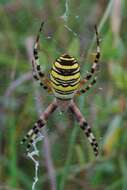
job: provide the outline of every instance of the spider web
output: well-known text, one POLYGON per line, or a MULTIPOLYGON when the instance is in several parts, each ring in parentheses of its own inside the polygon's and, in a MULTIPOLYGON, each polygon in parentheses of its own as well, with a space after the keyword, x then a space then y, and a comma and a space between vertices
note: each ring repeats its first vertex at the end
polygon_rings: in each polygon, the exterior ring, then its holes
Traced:
MULTIPOLYGON (((61 24, 61 18, 64 22, 64 28, 68 31, 75 37, 79 37, 80 39, 80 35, 69 26, 69 18, 71 15, 70 10, 71 12, 70 5, 69 7, 70 1, 68 0, 66 0, 64 6, 65 11, 64 11, 62 15, 61 15, 56 19, 60 20, 60 23, 58 24, 61 24)), ((52 40, 53 38, 53 42, 56 44, 57 44, 57 40, 53 37, 52 36, 50 33, 49 35, 44 37, 46 40, 52 40)), ((77 20, 78 18, 79 20, 79 15, 77 15, 73 18, 77 20)), ((59 50, 57 47, 57 52, 59 52, 61 54, 60 48, 59 50)))
MULTIPOLYGON (((37 147, 37 144, 38 142, 43 140, 47 132, 46 130, 41 132, 40 132, 37 138, 32 144, 32 146, 33 150, 30 152, 28 152, 27 157, 33 161, 34 165, 34 175, 32 185, 32 190, 35 190, 36 186, 37 183, 39 179, 38 175, 39 165, 39 161, 34 157, 39 157, 39 151, 37 147)), ((67 0, 65 2, 65 11, 61 17, 65 22, 66 24, 64 26, 67 30, 71 32, 73 35, 77 37, 78 36, 76 32, 75 32, 67 25, 69 13, 69 1, 67 0)), ((53 37, 49 36, 48 35, 47 39, 51 39, 53 37)), ((60 114, 62 114, 61 111, 60 114)))
MULTIPOLYGON (((69 0, 66 0, 65 3, 65 11, 63 15, 61 17, 65 22, 67 24, 64 24, 64 27, 69 31, 76 37, 79 35, 74 31, 67 25, 68 21, 69 13, 69 0)), ((75 17, 78 18, 78 16, 75 17)))
POLYGON ((32 184, 32 190, 35 190, 36 185, 39 179, 38 177, 39 163, 39 161, 34 157, 39 157, 39 151, 37 147, 37 144, 38 142, 43 140, 47 132, 47 130, 40 132, 37 138, 37 140, 36 138, 32 144, 33 151, 32 149, 32 151, 27 153, 27 157, 33 161, 34 165, 34 176, 32 184))
MULTIPOLYGON (((37 158, 39 157, 39 151, 37 147, 37 144, 38 142, 43 140, 47 131, 42 131, 44 132, 40 132, 38 138, 34 141, 32 145, 33 145, 33 150, 27 154, 28 158, 32 160, 34 165, 34 175, 32 185, 32 190, 35 190, 36 189, 36 185, 39 179, 38 174, 39 166, 39 162, 37 158)), ((62 18, 64 21, 64 25, 65 29, 69 31, 74 37, 76 37, 80 38, 80 35, 76 32, 69 26, 69 22, 68 22, 70 14, 70 11, 69 0, 66 0, 64 5, 65 9, 64 13, 62 15, 61 14, 59 18, 62 18)), ((48 40, 51 40, 52 38, 53 37, 49 35, 45 38, 48 40)), ((77 15, 76 14, 75 19, 77 19, 80 17, 77 15)), ((60 116, 63 113, 59 111, 60 116)), ((54 42, 56 43, 55 40, 54 42)), ((100 89, 101 91, 101 88, 100 89)))

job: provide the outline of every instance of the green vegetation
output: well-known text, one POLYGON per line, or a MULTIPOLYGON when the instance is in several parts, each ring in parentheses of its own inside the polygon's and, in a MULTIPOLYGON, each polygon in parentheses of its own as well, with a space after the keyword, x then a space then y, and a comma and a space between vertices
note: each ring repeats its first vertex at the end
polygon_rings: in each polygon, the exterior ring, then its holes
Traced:
POLYGON ((127 101, 127 77, 126 73, 127 65, 127 53, 126 49, 127 45, 127 2, 124 0, 95 1, 83 0, 78 1, 74 0, 59 0, 45 0, 27 1, 23 0, 15 1, 0 0, 0 42, 1 46, 0 51, 0 77, 1 83, 0 94, 1 92, 0 101, 1 106, 0 113, 0 118, 1 122, 0 129, 0 190, 30 190, 34 175, 34 163, 25 156, 25 148, 20 145, 20 140, 33 125, 39 117, 41 111, 44 111, 47 106, 52 100, 53 96, 47 93, 32 79, 31 54, 33 40, 36 35, 42 19, 45 21, 44 30, 41 37, 40 51, 41 49, 40 59, 42 68, 48 73, 51 67, 52 61, 65 52, 68 52, 80 61, 82 77, 91 66, 93 54, 95 50, 94 24, 97 23, 102 41, 101 42, 101 50, 100 71, 97 73, 98 79, 97 85, 91 89, 88 93, 76 99, 78 106, 85 117, 92 127, 100 146, 100 155, 97 160, 94 156, 91 147, 72 115, 69 113, 60 114, 58 110, 51 116, 46 126, 48 130, 47 134, 42 142, 38 143, 38 148, 40 152, 39 161, 39 179, 36 189, 67 190, 127 190, 127 184, 127 101))

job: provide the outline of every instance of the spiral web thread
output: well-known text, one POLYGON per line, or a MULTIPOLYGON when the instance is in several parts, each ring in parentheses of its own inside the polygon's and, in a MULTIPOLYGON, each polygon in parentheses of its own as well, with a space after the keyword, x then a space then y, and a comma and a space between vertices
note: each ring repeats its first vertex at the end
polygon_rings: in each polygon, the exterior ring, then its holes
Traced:
POLYGON ((34 173, 34 177, 33 180, 34 178, 32 185, 32 190, 35 190, 36 183, 38 182, 38 176, 39 162, 36 158, 35 160, 35 156, 39 156, 39 151, 37 147, 37 144, 38 142, 43 140, 47 131, 43 132, 40 132, 37 139, 35 139, 35 140, 32 144, 33 150, 32 151, 27 153, 27 155, 34 163, 34 168, 35 168, 34 173))

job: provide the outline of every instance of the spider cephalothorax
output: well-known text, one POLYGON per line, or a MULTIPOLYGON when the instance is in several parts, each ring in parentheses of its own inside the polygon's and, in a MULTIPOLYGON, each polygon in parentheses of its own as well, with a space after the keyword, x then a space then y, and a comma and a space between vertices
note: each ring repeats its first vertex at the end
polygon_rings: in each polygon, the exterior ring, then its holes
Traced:
POLYGON ((41 115, 39 120, 35 123, 33 128, 29 130, 27 134, 22 141, 23 143, 27 141, 28 142, 27 149, 28 152, 30 148, 34 141, 38 136, 38 135, 42 128, 46 123, 51 113, 55 111, 59 107, 62 111, 69 110, 74 114, 81 128, 84 132, 93 148, 93 150, 96 156, 98 155, 98 145, 96 140, 92 132, 90 127, 73 100, 74 96, 83 94, 84 93, 90 89, 96 82, 96 77, 92 78, 95 73, 100 56, 99 38, 98 36, 97 27, 95 26, 96 35, 97 49, 95 59, 92 66, 90 72, 81 81, 80 77, 80 67, 78 61, 73 57, 68 54, 64 54, 59 57, 52 65, 52 67, 50 73, 50 78, 48 79, 46 78, 44 73, 41 70, 40 64, 39 61, 39 40, 42 29, 44 23, 42 22, 41 26, 38 33, 35 43, 33 51, 33 55, 34 57, 32 61, 33 71, 33 77, 40 82, 40 85, 45 89, 47 89, 53 93, 55 97, 54 100, 41 115), (87 85, 85 88, 82 87, 84 84, 87 85))

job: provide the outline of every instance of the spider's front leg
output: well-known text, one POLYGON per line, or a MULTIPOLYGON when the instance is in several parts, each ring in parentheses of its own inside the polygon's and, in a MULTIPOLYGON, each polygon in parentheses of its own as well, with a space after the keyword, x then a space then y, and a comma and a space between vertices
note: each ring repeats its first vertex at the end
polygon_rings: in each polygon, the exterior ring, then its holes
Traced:
POLYGON ((93 149, 95 156, 98 156, 99 152, 98 144, 95 137, 94 136, 91 130, 91 127, 90 127, 85 119, 76 105, 73 101, 74 100, 72 100, 69 107, 71 111, 76 117, 77 121, 78 121, 81 128, 84 132, 88 139, 93 149))
POLYGON ((82 89, 78 90, 77 94, 81 94, 84 93, 90 89, 96 82, 96 77, 94 78, 86 88, 82 88, 82 85, 85 84, 90 80, 91 80, 92 76, 93 76, 97 69, 98 64, 100 56, 100 40, 97 28, 97 26, 95 26, 96 38, 96 42, 97 46, 95 58, 90 71, 87 75, 82 81, 81 79, 80 86, 81 84, 81 88, 82 89))
POLYGON ((85 88, 82 88, 75 93, 78 95, 80 95, 87 92, 90 88, 91 89, 94 84, 96 84, 97 78, 96 76, 85 88))
POLYGON ((38 137, 39 132, 41 132, 42 127, 44 127, 46 123, 46 122, 51 114, 52 113, 54 112, 57 107, 57 103, 55 99, 47 108, 42 114, 39 120, 35 123, 33 128, 29 130, 25 137, 23 138, 21 142, 22 144, 26 142, 28 142, 27 147, 27 151, 28 153, 30 149, 32 144, 33 144, 34 140, 38 137))
POLYGON ((33 53, 34 59, 32 61, 32 66, 33 76, 38 82, 39 80, 41 87, 42 85, 44 89, 47 89, 51 90, 50 85, 50 83, 48 79, 46 78, 44 73, 41 69, 41 67, 39 61, 39 46, 40 34, 41 34, 44 23, 45 22, 42 22, 36 38, 35 43, 33 49, 33 53))

